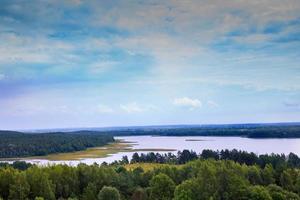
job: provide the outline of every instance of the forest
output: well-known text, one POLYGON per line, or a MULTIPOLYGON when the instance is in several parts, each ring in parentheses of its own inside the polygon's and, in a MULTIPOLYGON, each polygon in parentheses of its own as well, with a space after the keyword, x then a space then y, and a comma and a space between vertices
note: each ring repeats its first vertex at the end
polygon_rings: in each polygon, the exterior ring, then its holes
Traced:
POLYGON ((153 153, 143 154, 135 154, 130 162, 126 156, 120 161, 109 164, 105 163, 101 165, 95 164, 91 165, 81 164, 77 166, 58 165, 39 167, 34 165, 10 164, 3 164, 0 168, 0 199, 8 200, 23 200, 27 199, 38 200, 158 200, 244 200, 299 200, 300 188, 300 160, 298 156, 292 153, 287 156, 274 154, 268 155, 260 155, 234 150, 215 151, 205 150, 199 155, 191 151, 185 150, 176 154, 157 154, 153 153), (152 168, 142 168, 142 163, 157 164, 152 168), (130 169, 129 166, 137 166, 130 169))
POLYGON ((171 136, 234 136, 254 138, 300 138, 300 123, 281 123, 279 124, 244 124, 222 125, 205 125, 201 126, 199 125, 191 126, 193 125, 171 126, 142 127, 131 127, 119 129, 107 130, 102 131, 115 136, 143 135, 148 135, 171 136))
POLYGON ((26 133, 10 131, 0 131, 0 158, 26 157, 29 156, 40 156, 49 154, 53 153, 64 152, 70 152, 75 151, 84 150, 89 147, 102 146, 109 143, 114 141, 113 136, 103 134, 98 132, 90 131, 80 131, 65 133, 61 132, 45 133, 26 133))

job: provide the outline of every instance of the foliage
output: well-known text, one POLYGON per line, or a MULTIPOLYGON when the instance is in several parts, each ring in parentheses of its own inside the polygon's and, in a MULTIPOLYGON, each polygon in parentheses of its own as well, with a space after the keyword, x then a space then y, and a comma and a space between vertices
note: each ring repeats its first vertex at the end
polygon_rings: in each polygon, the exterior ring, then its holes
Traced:
POLYGON ((300 171, 297 163, 288 160, 291 158, 296 161, 295 156, 267 155, 253 157, 251 153, 235 151, 213 152, 204 151, 205 159, 199 154, 196 159, 192 156, 192 152, 179 153, 178 155, 165 155, 151 154, 150 157, 138 155, 143 161, 148 158, 155 162, 163 159, 165 164, 152 163, 145 171, 142 167, 148 164, 143 164, 138 167, 139 162, 134 162, 134 167, 127 167, 131 164, 122 165, 117 162, 110 165, 100 165, 95 164, 91 165, 81 164, 77 166, 57 165, 40 167, 36 166, 32 166, 25 170, 15 169, 10 165, 0 168, 0 196, 5 200, 25 199, 34 200, 52 200, 56 199, 65 200, 95 200, 99 199, 146 200, 199 200, 204 199, 213 200, 248 200, 300 200, 300 171), (182 160, 186 164, 180 164, 182 160), (212 157, 206 155, 212 155, 212 157))
POLYGON ((101 146, 114 141, 112 136, 97 132, 87 131, 83 131, 64 133, 60 132, 50 133, 26 133, 7 131, 0 131, 0 158, 24 157, 29 156, 38 156, 47 155, 52 153, 69 152, 83 150, 90 147, 101 146))
POLYGON ((116 188, 107 186, 104 186, 100 191, 98 195, 98 200, 120 200, 120 196, 119 192, 116 188))
POLYGON ((3 167, 9 167, 9 166, 13 168, 21 170, 25 170, 32 166, 33 165, 24 161, 15 161, 11 164, 10 164, 6 162, 1 162, 0 164, 0 168, 3 167))
POLYGON ((300 138, 300 123, 286 123, 278 124, 243 124, 221 125, 206 125, 196 126, 198 125, 190 126, 169 126, 147 127, 143 127, 139 128, 135 127, 123 129, 111 130, 105 130, 106 133, 116 136, 142 135, 148 135, 171 136, 240 136, 252 138, 300 138))
MULTIPOLYGON (((152 152, 147 154, 141 153, 142 154, 134 153, 130 162, 131 163, 156 163, 179 164, 183 164, 190 161, 197 159, 203 159, 226 160, 232 160, 236 162, 241 164, 252 165, 256 165, 260 167, 265 169, 261 174, 257 174, 257 171, 255 167, 253 167, 251 172, 250 172, 249 176, 260 176, 258 178, 260 182, 263 181, 267 185, 273 183, 274 181, 272 177, 274 173, 274 170, 281 170, 287 167, 294 168, 300 168, 300 159, 296 154, 290 153, 287 157, 283 154, 270 154, 258 155, 253 153, 249 153, 245 151, 239 151, 235 149, 231 150, 224 150, 218 151, 208 150, 204 149, 201 154, 197 155, 195 152, 187 150, 180 151, 175 155, 171 153, 161 154, 152 152)), ((118 162, 114 162, 114 164, 124 164, 123 160, 118 162)))
POLYGON ((30 187, 27 181, 25 173, 21 172, 14 174, 12 185, 11 183, 9 193, 9 199, 14 200, 16 199, 21 200, 26 200, 29 195, 30 189, 30 187))
POLYGON ((139 187, 134 191, 134 193, 132 195, 131 199, 134 200, 147 200, 148 198, 148 196, 146 192, 143 188, 139 187))
POLYGON ((175 184, 171 178, 166 175, 161 173, 153 177, 150 182, 150 197, 151 199, 160 200, 170 200, 172 199, 175 187, 175 184))

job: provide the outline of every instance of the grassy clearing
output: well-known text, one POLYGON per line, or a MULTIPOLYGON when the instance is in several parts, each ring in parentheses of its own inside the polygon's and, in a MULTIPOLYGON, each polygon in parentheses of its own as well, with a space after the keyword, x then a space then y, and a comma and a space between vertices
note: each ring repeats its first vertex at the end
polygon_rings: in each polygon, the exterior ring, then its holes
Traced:
POLYGON ((135 164, 131 164, 125 165, 125 168, 128 170, 133 170, 139 167, 140 167, 145 171, 149 171, 155 169, 153 168, 158 168, 168 165, 166 164, 150 163, 133 163, 135 164))
POLYGON ((179 168, 183 166, 181 165, 176 165, 168 164, 152 163, 133 163, 135 164, 131 164, 125 165, 125 168, 128 170, 133 170, 139 167, 141 167, 144 171, 148 171, 152 170, 156 168, 159 168, 167 166, 171 167, 175 167, 179 168))
POLYGON ((108 145, 101 147, 95 147, 86 149, 86 150, 74 152, 64 153, 50 154, 46 156, 31 157, 26 159, 45 159, 54 161, 73 160, 77 160, 91 158, 102 158, 107 157, 112 154, 115 154, 119 152, 136 152, 151 151, 155 152, 170 151, 176 151, 173 149, 133 149, 133 147, 134 143, 129 143, 121 140, 117 140, 116 142, 108 144, 108 145))

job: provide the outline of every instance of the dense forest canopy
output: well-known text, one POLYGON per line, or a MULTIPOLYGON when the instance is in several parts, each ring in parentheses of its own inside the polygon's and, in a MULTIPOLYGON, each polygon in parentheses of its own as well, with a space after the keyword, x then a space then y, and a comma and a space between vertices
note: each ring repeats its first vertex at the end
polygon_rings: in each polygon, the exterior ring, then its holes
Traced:
POLYGON ((300 174, 299 167, 300 161, 299 157, 292 153, 288 156, 280 155, 259 155, 235 150, 231 151, 225 150, 220 152, 208 150, 204 150, 199 156, 190 151, 184 150, 176 155, 170 154, 156 154, 152 153, 134 156, 130 162, 126 156, 120 161, 109 165, 105 163, 101 165, 95 164, 90 166, 83 164, 73 167, 65 165, 57 165, 44 167, 30 166, 25 167, 20 163, 13 165, 3 165, 0 169, 0 199, 21 200, 29 199, 42 200, 137 200, 235 200, 300 200, 300 174), (137 165, 141 162, 156 163, 165 163, 157 164, 152 168, 143 168, 137 165), (127 168, 135 164, 136 168, 127 168))
POLYGON ((118 129, 108 130, 103 130, 107 133, 116 136, 141 135, 148 135, 171 136, 236 136, 254 138, 300 138, 300 123, 288 123, 286 124, 244 124, 222 125, 210 125, 196 126, 198 125, 190 126, 189 125, 183 126, 173 126, 165 127, 167 126, 147 127, 131 127, 118 129))
POLYGON ((58 132, 48 133, 35 134, 31 133, 25 133, 9 131, 0 131, 0 158, 24 157, 27 156, 38 156, 61 152, 69 152, 83 150, 90 147, 101 146, 114 141, 113 136, 103 134, 98 132, 90 131, 79 131, 67 133, 58 132))

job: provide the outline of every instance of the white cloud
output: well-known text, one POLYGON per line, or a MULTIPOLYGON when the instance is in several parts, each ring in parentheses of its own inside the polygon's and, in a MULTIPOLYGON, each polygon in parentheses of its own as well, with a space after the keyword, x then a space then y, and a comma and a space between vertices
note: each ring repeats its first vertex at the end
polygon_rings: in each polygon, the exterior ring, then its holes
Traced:
POLYGON ((4 74, 0 74, 0 80, 4 79, 5 77, 5 75, 4 74))
POLYGON ((0 38, 3 42, 3 44, 0 48, 1 57, 0 58, 0 63, 51 63, 66 62, 68 54, 75 48, 73 44, 65 42, 47 38, 41 37, 34 38, 29 36, 19 35, 12 33, 1 33, 0 38))
POLYGON ((202 107, 202 102, 198 99, 192 99, 187 97, 183 97, 181 98, 177 98, 173 100, 173 104, 176 106, 185 107, 187 107, 191 109, 198 108, 202 107))
MULTIPOLYGON (((118 36, 111 38, 94 37, 85 39, 80 42, 72 42, 40 36, 36 38, 29 37, 25 34, 1 33, 0 39, 7 44, 0 46, 0 64, 23 63, 44 63, 51 64, 47 69, 47 73, 52 75, 66 73, 73 68, 88 70, 89 75, 97 75, 119 66, 116 61, 102 58, 108 55, 115 48, 124 50, 131 56, 141 54, 153 57, 155 64, 150 71, 155 75, 150 79, 157 78, 153 82, 164 81, 170 76, 173 80, 185 79, 190 82, 194 75, 203 82, 225 85, 239 85, 259 89, 263 88, 272 89, 299 89, 299 80, 296 75, 286 80, 274 82, 273 80, 281 80, 276 77, 271 78, 268 68, 264 76, 258 76, 256 71, 248 73, 246 68, 230 61, 224 63, 222 58, 230 58, 230 55, 222 53, 220 56, 208 47, 222 37, 226 41, 228 37, 237 43, 246 45, 255 44, 264 44, 280 34, 265 34, 262 30, 272 22, 284 22, 298 18, 300 5, 298 0, 279 1, 269 0, 261 1, 257 0, 249 1, 242 0, 224 1, 220 0, 212 1, 202 1, 190 0, 188 1, 158 1, 141 3, 117 1, 113 5, 91 1, 85 4, 91 7, 91 15, 88 19, 90 24, 84 24, 84 27, 92 28, 100 25, 100 27, 108 25, 135 32, 134 36, 118 36), (100 60, 88 60, 85 55, 73 53, 78 49, 94 53, 99 51, 100 60), (225 64, 233 67, 233 71, 241 72, 241 75, 231 74, 229 69, 223 70, 225 64), (241 33, 234 36, 227 35, 239 29, 241 33), (254 27, 258 28, 253 34, 250 30, 254 27), (196 59, 200 63, 193 63, 196 59), (214 72, 207 75, 207 71, 214 72), (221 75, 215 74, 219 71, 221 75), (196 67, 199 71, 195 72, 196 67), (235 10, 240 12, 231 12, 235 10)), ((29 13, 29 9, 25 10, 28 15, 32 14, 38 19, 53 22, 58 20, 63 11, 52 13, 51 18, 47 17, 52 10, 47 6, 39 4, 35 6, 40 12, 29 13)), ((267 66, 263 63, 249 63, 257 60, 257 55, 262 55, 260 51, 256 54, 251 51, 243 62, 247 61, 251 66, 257 66, 263 70, 267 66)), ((272 75, 281 77, 289 64, 282 60, 285 66, 277 67, 282 70, 272 70, 272 75)), ((283 38, 296 31, 298 26, 291 26, 280 33, 283 38)), ((40 68, 31 68, 27 70, 32 72, 32 76, 39 76, 40 68)), ((73 0, 66 4, 80 5, 82 0, 73 0)), ((23 65, 21 71, 15 74, 22 77, 26 75, 23 65)), ((240 60, 235 52, 233 58, 240 60)), ((273 58, 269 55, 264 55, 263 58, 273 58)), ((52 4, 55 9, 56 0, 52 4)), ((23 8, 20 12, 24 12, 23 8)))
POLYGON ((106 105, 101 104, 97 106, 97 111, 100 113, 104 113, 108 114, 109 113, 113 113, 114 111, 112 108, 106 105))
POLYGON ((135 102, 131 102, 133 103, 123 104, 121 104, 120 107, 122 110, 128 113, 137 113, 145 111, 145 108, 142 107, 135 102))

